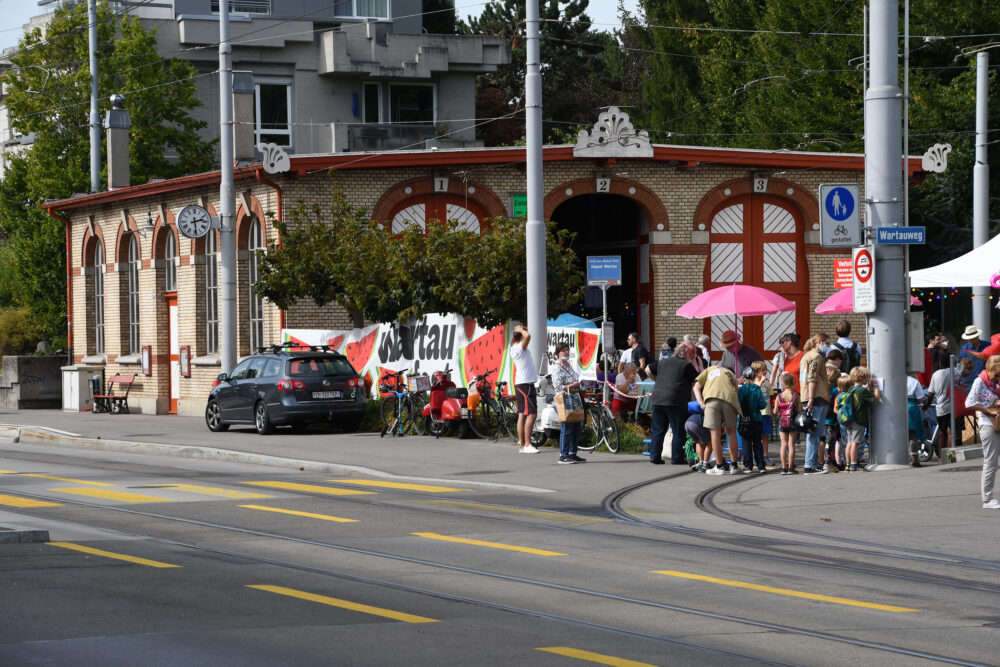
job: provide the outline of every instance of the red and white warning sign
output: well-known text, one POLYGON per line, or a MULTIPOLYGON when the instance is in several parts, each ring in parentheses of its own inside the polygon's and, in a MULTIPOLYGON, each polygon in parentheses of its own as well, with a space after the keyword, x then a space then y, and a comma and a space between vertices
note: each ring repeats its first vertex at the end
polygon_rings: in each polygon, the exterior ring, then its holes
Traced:
POLYGON ((834 289, 841 289, 853 287, 853 260, 845 258, 843 259, 834 259, 834 289))
POLYGON ((853 249, 853 257, 852 261, 853 271, 853 304, 855 312, 867 313, 874 312, 876 304, 874 247, 869 245, 853 249))

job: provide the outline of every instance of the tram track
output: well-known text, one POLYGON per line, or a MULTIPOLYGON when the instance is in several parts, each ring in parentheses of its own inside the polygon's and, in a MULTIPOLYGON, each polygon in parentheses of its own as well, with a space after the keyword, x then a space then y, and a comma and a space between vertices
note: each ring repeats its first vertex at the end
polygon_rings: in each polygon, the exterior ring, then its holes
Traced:
MULTIPOLYGON (((801 636, 910 658, 928 660, 947 664, 977 666, 984 664, 950 656, 801 627, 618 594, 604 591, 392 553, 280 534, 237 526, 127 508, 25 493, 27 497, 56 501, 96 511, 120 513, 151 520, 185 524, 216 531, 242 534, 264 539, 382 559, 578 595, 590 598, 688 615, 719 622, 727 622, 772 632, 801 636)), ((152 542, 360 583, 537 618, 697 651, 716 656, 776 665, 794 664, 740 652, 587 620, 424 587, 291 561, 202 543, 163 537, 150 533, 111 527, 100 523, 62 517, 57 520, 82 527, 111 532, 152 542)), ((56 517, 41 512, 19 511, 22 515, 52 520, 56 517)))

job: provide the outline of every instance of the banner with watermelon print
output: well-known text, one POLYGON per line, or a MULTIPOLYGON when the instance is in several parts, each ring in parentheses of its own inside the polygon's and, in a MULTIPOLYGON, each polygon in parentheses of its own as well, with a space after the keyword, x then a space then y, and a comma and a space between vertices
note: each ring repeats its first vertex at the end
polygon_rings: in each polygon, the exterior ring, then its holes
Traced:
MULTIPOLYGON (((381 376, 387 371, 407 370, 413 373, 431 374, 447 367, 451 369, 451 378, 459 386, 468 386, 476 375, 491 370, 498 371, 490 377, 494 383, 500 378, 508 383, 508 392, 513 386, 515 369, 509 358, 509 324, 485 330, 474 321, 457 315, 429 315, 420 321, 405 325, 378 324, 359 329, 346 330, 282 329, 282 341, 310 345, 327 345, 345 355, 358 373, 368 381, 375 396, 381 376)), ((570 346, 571 360, 582 379, 596 380, 600 343, 600 330, 562 327, 548 327, 547 332, 548 362, 553 363, 556 344, 565 340, 570 346)))

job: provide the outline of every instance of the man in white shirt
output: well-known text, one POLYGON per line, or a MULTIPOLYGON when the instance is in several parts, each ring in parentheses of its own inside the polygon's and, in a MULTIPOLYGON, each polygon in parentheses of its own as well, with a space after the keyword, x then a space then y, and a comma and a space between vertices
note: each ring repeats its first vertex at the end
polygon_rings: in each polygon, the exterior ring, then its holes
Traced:
POLYGON ((512 341, 509 354, 515 366, 515 382, 514 387, 518 418, 517 429, 519 448, 519 453, 538 453, 539 450, 532 445, 530 439, 537 416, 537 397, 535 384, 538 380, 537 369, 531 353, 528 347, 531 337, 525 326, 518 325, 513 328, 512 341))

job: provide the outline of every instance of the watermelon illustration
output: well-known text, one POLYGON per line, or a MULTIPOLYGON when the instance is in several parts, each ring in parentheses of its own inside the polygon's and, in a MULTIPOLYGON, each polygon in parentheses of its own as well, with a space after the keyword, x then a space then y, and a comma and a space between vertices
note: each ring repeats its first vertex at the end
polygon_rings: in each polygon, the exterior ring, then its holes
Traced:
POLYGON ((597 357, 597 351, 599 346, 600 334, 596 333, 588 333, 578 329, 576 336, 576 344, 578 363, 582 370, 587 370, 592 366, 597 357))
POLYGON ((294 350, 310 350, 310 344, 305 342, 300 339, 296 337, 286 333, 285 336, 285 342, 295 344, 289 349, 294 350))
POLYGON ((491 370, 497 371, 488 378, 494 384, 498 381, 506 359, 506 326, 501 325, 480 336, 459 351, 459 376, 460 386, 468 386, 474 379, 476 375, 491 370))
POLYGON ((349 362, 354 369, 360 373, 366 366, 370 360, 373 354, 379 329, 375 326, 372 331, 356 342, 347 343, 344 354, 347 356, 349 362))
POLYGON ((363 378, 365 384, 366 390, 366 394, 371 397, 372 393, 372 389, 374 380, 371 371, 366 371, 363 378))
MULTIPOLYGON (((394 378, 388 377, 388 373, 392 370, 380 366, 376 366, 376 370, 378 374, 378 384, 380 388, 384 384, 392 384, 394 378)), ((383 392, 379 389, 380 396, 392 395, 392 392, 383 392)))
POLYGON ((326 345, 335 350, 339 350, 343 344, 345 336, 342 333, 341 335, 328 339, 326 345))
POLYGON ((476 327, 476 320, 471 318, 464 318, 464 328, 465 332, 466 340, 472 340, 475 335, 476 327))

